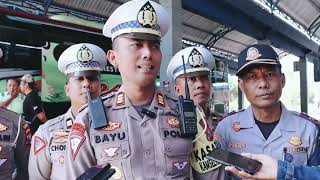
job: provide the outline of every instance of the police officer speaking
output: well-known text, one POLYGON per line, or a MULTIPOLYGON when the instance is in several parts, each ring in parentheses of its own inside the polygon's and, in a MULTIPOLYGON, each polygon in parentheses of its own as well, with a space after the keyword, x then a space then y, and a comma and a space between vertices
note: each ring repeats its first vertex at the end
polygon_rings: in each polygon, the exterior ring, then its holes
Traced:
POLYGON ((164 8, 152 1, 144 0, 136 0, 125 3, 115 10, 106 23, 103 29, 103 34, 112 39, 112 50, 108 51, 107 56, 112 65, 118 68, 121 75, 123 84, 118 91, 104 98, 104 108, 106 112, 109 124, 102 128, 93 129, 92 122, 85 110, 78 115, 70 133, 70 144, 72 144, 69 157, 76 162, 81 161, 91 155, 91 149, 94 149, 94 158, 99 166, 109 162, 116 172, 110 179, 188 179, 191 173, 190 162, 190 158, 192 147, 192 140, 181 138, 180 135, 178 115, 175 110, 176 106, 176 101, 159 90, 155 85, 155 80, 159 72, 161 61, 160 39, 167 31, 169 27, 168 16, 164 8))
POLYGON ((191 159, 191 163, 193 170, 193 175, 195 179, 224 179, 224 171, 219 169, 220 164, 205 157, 208 152, 209 151, 216 147, 214 143, 214 131, 218 121, 211 111, 210 113, 209 101, 212 95, 211 90, 212 84, 210 79, 210 73, 215 64, 213 55, 210 51, 203 47, 197 47, 188 47, 176 53, 174 57, 171 60, 168 66, 167 73, 168 77, 174 78, 175 82, 174 91, 176 96, 185 95, 185 81, 187 81, 191 99, 193 99, 195 104, 202 108, 204 114, 203 118, 198 111, 197 118, 197 124, 198 132, 193 147, 191 159), (183 66, 183 62, 182 55, 184 58, 185 64, 185 68, 183 66), (186 75, 184 72, 185 69, 186 75))
POLYGON ((5 180, 12 179, 12 174, 15 170, 14 167, 16 167, 16 175, 15 179, 23 180, 28 179, 28 160, 30 147, 31 135, 31 131, 26 121, 22 117, 22 116, 12 111, 8 110, 4 108, 0 108, 0 180, 5 180))
POLYGON ((218 125, 216 129, 217 136, 222 147, 236 153, 248 152, 259 154, 265 154, 279 160, 284 160, 295 165, 302 165, 313 164, 311 157, 316 156, 319 160, 319 153, 314 154, 317 141, 318 131, 316 125, 312 122, 313 119, 304 114, 287 110, 285 106, 279 101, 285 82, 285 76, 281 71, 281 65, 278 59, 278 56, 272 47, 261 44, 257 44, 248 47, 241 52, 238 57, 239 67, 237 74, 239 78, 239 87, 246 96, 251 105, 246 109, 236 113, 231 114, 223 119, 218 125))
MULTIPOLYGON (((29 163, 29 172, 30 178, 39 180, 42 179, 73 179, 77 178, 79 174, 75 176, 71 172, 75 169, 80 170, 77 165, 72 162, 67 164, 65 159, 67 148, 67 139, 74 120, 77 115, 80 108, 88 102, 87 91, 89 91, 94 98, 100 96, 100 84, 99 80, 100 76, 99 70, 101 72, 107 63, 105 52, 102 49, 95 45, 87 43, 80 43, 67 48, 61 55, 58 61, 58 67, 60 71, 66 75, 66 84, 64 88, 65 92, 71 101, 71 107, 66 113, 50 120, 40 127, 33 137, 32 140, 32 145, 29 163)), ((87 163, 91 165, 93 162, 83 162, 83 167, 87 163)))

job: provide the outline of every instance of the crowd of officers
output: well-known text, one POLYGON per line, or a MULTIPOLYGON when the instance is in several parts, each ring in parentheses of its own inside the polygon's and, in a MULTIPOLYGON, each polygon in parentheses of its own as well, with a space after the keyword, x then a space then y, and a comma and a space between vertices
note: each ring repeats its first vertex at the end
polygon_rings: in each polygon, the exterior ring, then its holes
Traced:
POLYGON ((217 118, 207 105, 212 97, 212 85, 210 73, 214 65, 214 58, 211 52, 203 47, 188 47, 178 52, 171 60, 167 69, 167 75, 174 80, 174 96, 167 95, 154 84, 159 72, 162 56, 160 48, 161 37, 165 35, 169 28, 168 14, 165 9, 155 2, 147 0, 134 0, 123 4, 112 13, 103 29, 103 35, 112 39, 112 49, 106 53, 96 45, 85 43, 75 44, 64 51, 58 61, 58 68, 66 77, 65 92, 71 101, 71 106, 66 113, 46 122, 33 134, 30 145, 31 134, 28 125, 22 117, 6 109, 0 108, 0 179, 66 179, 75 179, 92 167, 102 167, 109 163, 116 173, 110 179, 237 179, 225 170, 221 164, 206 158, 207 153, 214 148, 223 148, 239 154, 245 152, 268 155, 278 160, 283 160, 296 166, 305 165, 319 165, 319 151, 318 122, 304 114, 290 111, 279 101, 285 82, 285 76, 282 72, 278 57, 273 48, 267 45, 258 44, 247 47, 239 54, 239 68, 237 73, 240 88, 250 102, 250 106, 246 109, 229 114, 222 118, 217 118), (106 65, 108 60, 119 71, 122 78, 121 86, 102 97, 103 106, 108 124, 106 126, 97 128, 88 108, 88 94, 94 99, 100 97, 100 73, 106 65), (186 96, 185 78, 189 87, 190 96, 197 108, 197 123, 198 133, 193 139, 180 136, 179 115, 177 111, 177 95, 186 96), (17 173, 12 177, 15 168, 17 173))

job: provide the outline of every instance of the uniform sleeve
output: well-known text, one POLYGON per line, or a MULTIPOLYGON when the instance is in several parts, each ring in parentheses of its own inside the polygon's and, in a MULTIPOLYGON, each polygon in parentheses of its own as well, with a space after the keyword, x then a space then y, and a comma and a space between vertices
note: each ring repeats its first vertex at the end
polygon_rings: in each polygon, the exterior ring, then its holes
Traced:
POLYGON ((223 149, 226 149, 227 147, 227 136, 228 138, 227 131, 228 131, 226 127, 225 128, 225 123, 220 121, 217 126, 215 130, 215 144, 219 147, 223 149))
POLYGON ((307 153, 311 154, 309 156, 310 158, 308 160, 308 165, 311 166, 315 166, 320 165, 320 138, 319 134, 320 126, 317 126, 317 132, 316 132, 314 137, 311 138, 313 138, 313 142, 311 147, 310 145, 309 152, 307 153))
POLYGON ((29 166, 28 170, 30 178, 31 179, 41 180, 44 179, 50 179, 52 165, 51 160, 49 154, 49 144, 44 133, 45 133, 43 126, 40 126, 40 127, 32 137, 30 154, 29 161, 29 166))
POLYGON ((28 179, 28 163, 30 148, 31 132, 29 128, 27 123, 22 119, 18 122, 20 122, 20 124, 18 124, 18 133, 19 131, 18 137, 14 151, 15 161, 15 163, 17 167, 17 175, 16 179, 28 179))

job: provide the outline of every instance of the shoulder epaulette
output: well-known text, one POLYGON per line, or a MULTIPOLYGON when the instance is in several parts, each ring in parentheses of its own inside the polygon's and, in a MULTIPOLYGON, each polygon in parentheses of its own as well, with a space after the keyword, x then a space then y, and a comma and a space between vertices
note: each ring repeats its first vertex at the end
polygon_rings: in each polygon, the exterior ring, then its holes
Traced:
POLYGON ((101 96, 103 100, 103 97, 108 95, 109 94, 113 92, 115 92, 119 90, 122 84, 118 84, 116 85, 110 89, 105 92, 104 91, 101 95, 101 96))
POLYGON ((61 122, 64 118, 64 114, 62 115, 60 115, 52 119, 50 119, 47 121, 42 125, 40 125, 44 127, 42 128, 49 128, 49 127, 61 122))
POLYGON ((221 118, 220 117, 220 121, 221 121, 227 117, 238 113, 243 111, 246 109, 242 109, 238 111, 232 111, 226 114, 221 118))
POLYGON ((313 123, 319 126, 320 126, 320 121, 311 117, 305 113, 303 112, 299 113, 299 112, 292 111, 293 113, 294 114, 307 120, 312 122, 313 123))
POLYGON ((167 98, 174 101, 178 101, 178 98, 167 93, 163 93, 166 97, 167 98))

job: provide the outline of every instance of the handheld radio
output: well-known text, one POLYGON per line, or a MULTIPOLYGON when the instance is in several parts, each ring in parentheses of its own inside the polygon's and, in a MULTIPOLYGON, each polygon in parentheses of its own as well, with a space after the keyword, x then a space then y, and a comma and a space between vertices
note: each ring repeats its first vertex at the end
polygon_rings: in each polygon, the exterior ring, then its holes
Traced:
POLYGON ((104 127, 108 125, 108 121, 104 108, 102 101, 100 97, 95 98, 97 99, 93 99, 92 100, 91 95, 89 91, 87 93, 88 98, 88 102, 89 114, 90 118, 92 121, 93 128, 95 129, 104 127))
POLYGON ((188 84, 186 75, 186 71, 184 59, 184 56, 182 56, 183 66, 184 70, 185 86, 185 90, 186 98, 184 98, 181 94, 178 98, 177 106, 178 108, 179 118, 180 128, 180 132, 182 137, 190 138, 194 138, 197 133, 197 116, 193 100, 190 99, 190 96, 188 84))

